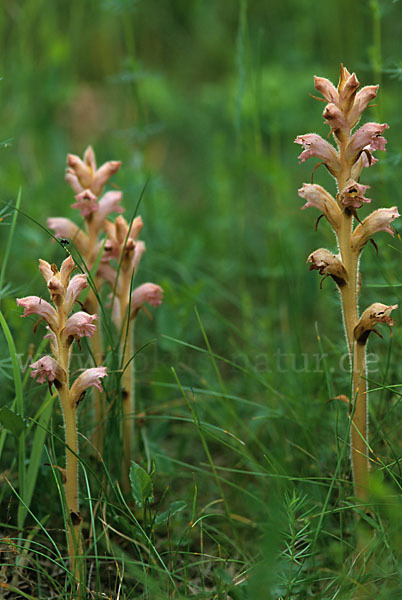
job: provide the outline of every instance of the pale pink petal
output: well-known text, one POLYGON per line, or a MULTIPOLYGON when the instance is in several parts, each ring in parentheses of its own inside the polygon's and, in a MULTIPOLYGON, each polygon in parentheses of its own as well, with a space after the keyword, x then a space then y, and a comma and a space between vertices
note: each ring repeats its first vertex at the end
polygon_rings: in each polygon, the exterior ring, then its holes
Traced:
POLYGON ((89 337, 93 336, 96 330, 96 325, 92 323, 99 318, 96 314, 91 315, 83 311, 79 311, 71 316, 67 321, 65 326, 64 335, 68 337, 72 336, 76 338, 85 336, 89 337))
POLYGON ((88 285, 87 280, 87 274, 78 274, 73 277, 70 281, 67 290, 65 300, 65 311, 67 315, 71 311, 73 306, 79 295, 88 285))
POLYGON ((29 296, 16 300, 18 305, 24 307, 24 313, 20 316, 25 317, 34 314, 38 315, 44 318, 53 330, 57 330, 58 324, 58 318, 57 313, 53 307, 48 302, 37 296, 29 296))
POLYGON ((146 250, 145 242, 141 241, 137 241, 135 247, 134 253, 133 264, 134 270, 137 270, 139 264, 142 257, 142 256, 146 250))
POLYGON ((131 318, 135 317, 138 311, 144 303, 148 303, 150 305, 155 307, 159 306, 162 302, 163 296, 163 289, 159 286, 155 284, 147 282, 141 285, 134 290, 132 294, 131 301, 131 318))
POLYGON ((314 207, 321 211, 335 230, 339 228, 341 221, 341 211, 335 199, 321 186, 317 184, 304 184, 298 191, 299 196, 308 201, 306 203, 301 209, 305 209, 309 207, 314 207))
POLYGON ((47 261, 40 259, 39 260, 39 269, 47 284, 52 277, 53 277, 55 273, 51 266, 47 261))
POLYGON ((334 104, 330 102, 325 108, 323 114, 326 124, 328 124, 333 132, 334 132, 338 139, 345 139, 349 134, 350 129, 349 124, 344 115, 342 111, 334 104))
POLYGON ((67 164, 69 168, 77 177, 79 182, 84 189, 91 187, 92 178, 92 174, 91 170, 86 163, 82 161, 81 158, 76 155, 68 154, 67 159, 67 164))
POLYGON ((86 189, 81 192, 75 196, 77 201, 71 207, 80 210, 80 215, 86 217, 90 215, 94 212, 98 210, 98 206, 97 197, 90 189, 86 189))
POLYGON ((63 284, 67 287, 71 274, 76 267, 73 259, 71 255, 69 255, 63 262, 61 266, 60 273, 60 279, 63 284))
POLYGON ((77 176, 76 175, 71 169, 67 169, 66 172, 65 177, 65 181, 71 186, 73 190, 76 194, 81 192, 84 188, 83 187, 80 183, 77 176))
POLYGON ((314 79, 315 84, 315 88, 320 92, 327 101, 331 103, 338 104, 339 99, 338 92, 336 88, 332 83, 332 82, 325 78, 315 76, 314 79))
POLYGON ((137 216, 133 221, 131 227, 129 237, 130 237, 136 241, 143 227, 143 221, 141 216, 137 216))
POLYGON ((64 371, 56 360, 49 356, 45 356, 30 365, 31 370, 32 368, 31 377, 32 377, 37 379, 38 383, 43 383, 47 380, 50 382, 57 381, 62 384, 65 380, 65 373, 64 371))
POLYGON ((96 387, 98 390, 103 391, 101 379, 107 376, 107 368, 102 366, 88 369, 81 374, 75 381, 71 389, 70 394, 70 398, 73 405, 77 403, 87 388, 91 387, 96 387))
POLYGON ((121 165, 121 161, 108 161, 101 166, 96 172, 93 178, 91 186, 92 191, 98 196, 99 196, 103 188, 106 183, 119 169, 121 165))
POLYGON ((380 135, 389 127, 386 123, 382 124, 372 123, 366 123, 353 134, 347 147, 345 153, 345 158, 349 164, 353 164, 360 155, 364 148, 368 146, 370 150, 385 150, 386 139, 380 135))
POLYGON ((352 248, 356 251, 360 251, 371 237, 377 232, 384 231, 393 236, 394 232, 390 225, 394 220, 400 216, 396 206, 391 208, 380 208, 372 213, 361 223, 357 226, 352 235, 352 248))
POLYGON ((348 120, 351 128, 353 128, 359 120, 362 113, 366 108, 370 101, 376 97, 379 86, 377 85, 364 86, 357 94, 356 94, 353 105, 348 115, 348 120))
POLYGON ((109 191, 100 199, 98 205, 98 209, 96 213, 93 217, 95 223, 97 227, 101 227, 103 221, 110 213, 115 212, 120 213, 124 212, 124 208, 118 204, 122 198, 122 192, 118 191, 109 191))
POLYGON ((316 134, 304 134, 306 135, 297 136, 294 142, 303 145, 304 150, 298 157, 301 163, 311 157, 316 157, 322 160, 326 165, 331 173, 334 175, 339 174, 341 167, 338 153, 332 145, 316 134))
POLYGON ((372 199, 364 197, 365 191, 371 187, 369 186, 360 184, 353 180, 349 180, 347 184, 340 194, 340 198, 342 205, 356 209, 361 208, 363 203, 370 203, 372 199))
POLYGON ((85 151, 84 154, 84 161, 90 170, 90 171, 93 175, 96 171, 96 167, 97 169, 95 154, 93 149, 91 145, 89 145, 85 151))
POLYGON ((85 233, 80 230, 77 225, 67 218, 48 218, 47 223, 48 227, 54 231, 56 238, 60 239, 64 238, 73 241, 81 254, 85 254, 88 244, 88 239, 85 233))

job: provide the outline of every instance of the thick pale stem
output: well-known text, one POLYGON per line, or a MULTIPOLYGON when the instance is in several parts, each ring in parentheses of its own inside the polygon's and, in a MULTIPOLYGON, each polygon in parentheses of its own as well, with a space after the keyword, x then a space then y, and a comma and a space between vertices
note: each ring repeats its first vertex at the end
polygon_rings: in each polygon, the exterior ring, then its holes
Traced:
POLYGON ((366 375, 365 352, 366 345, 355 342, 354 347, 353 386, 354 402, 351 429, 351 441, 352 447, 351 456, 355 491, 355 495, 359 498, 363 500, 367 499, 368 487, 368 472, 369 468, 368 451, 368 404, 366 375))
POLYGON ((134 353, 134 321, 130 321, 127 332, 127 338, 123 335, 122 342, 122 364, 125 369, 122 378, 123 401, 122 405, 123 417, 123 488, 125 492, 129 492, 130 488, 129 474, 134 448, 134 422, 135 404, 134 381, 134 362, 133 360, 127 365, 134 353))
MULTIPOLYGON (((368 441, 368 421, 366 381, 365 347, 355 342, 354 331, 358 321, 359 270, 358 266, 359 258, 358 254, 352 250, 351 243, 353 224, 353 216, 343 211, 342 223, 337 234, 338 242, 343 264, 348 274, 348 281, 340 289, 346 338, 353 371, 352 399, 353 407, 351 430, 351 457, 355 495, 362 500, 366 500, 367 496, 368 470, 368 461, 366 457, 368 441)), ((345 163, 338 180, 338 189, 342 191, 350 175, 350 169, 345 163)), ((340 158, 342 163, 344 147, 340 147, 340 158)))
POLYGON ((80 527, 81 519, 79 512, 78 469, 78 445, 76 415, 76 408, 71 405, 70 395, 68 387, 64 385, 59 391, 59 395, 63 413, 65 426, 66 456, 66 466, 64 484, 65 493, 68 512, 66 518, 68 529, 68 547, 71 563, 71 571, 76 579, 79 575, 79 558, 82 553, 82 547, 80 527))
MULTIPOLYGON (((99 391, 97 388, 94 388, 95 418, 95 426, 94 445, 101 457, 103 453, 104 435, 105 400, 104 393, 99 391)), ((100 328, 99 325, 91 339, 91 346, 93 355, 94 355, 96 366, 101 365, 103 357, 102 352, 102 342, 101 337, 100 328)))

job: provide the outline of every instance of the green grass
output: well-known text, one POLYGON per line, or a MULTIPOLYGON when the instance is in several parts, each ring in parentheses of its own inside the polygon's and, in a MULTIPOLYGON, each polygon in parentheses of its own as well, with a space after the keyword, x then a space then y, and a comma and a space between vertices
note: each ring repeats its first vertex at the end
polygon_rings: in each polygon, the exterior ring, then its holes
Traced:
MULTIPOLYGON (((311 177, 311 164, 298 165, 295 136, 313 130, 325 137, 320 104, 312 99, 314 73, 336 80, 340 61, 357 73, 362 85, 382 82, 378 102, 367 118, 389 123, 387 151, 366 175, 374 208, 400 204, 401 117, 400 3, 387 0, 351 4, 288 0, 282 2, 94 0, 60 3, 47 0, 7 1, 0 12, 0 59, 2 123, 0 158, 1 421, 1 591, 6 598, 77 598, 264 600, 349 600, 358 589, 377 600, 394 600, 402 588, 401 557, 402 528, 400 446, 401 392, 401 320, 397 313, 392 335, 370 340, 369 350, 378 360, 370 374, 370 441, 372 449, 372 496, 369 516, 354 502, 349 462, 348 407, 330 398, 350 391, 350 379, 346 364, 339 303, 330 280, 322 286, 305 265, 306 256, 318 246, 335 247, 325 222, 314 232, 314 214, 301 211, 297 189, 311 177), (106 360, 112 374, 105 380, 108 408, 105 454, 100 462, 94 451, 91 394, 82 402, 79 413, 81 506, 85 544, 85 585, 75 592, 68 565, 62 505, 64 501, 60 468, 65 464, 62 420, 57 400, 29 377, 28 358, 44 352, 42 323, 33 333, 34 319, 21 319, 14 298, 47 293, 36 264, 39 257, 59 265, 67 252, 44 229, 48 216, 64 216, 78 222, 71 191, 63 179, 67 151, 81 155, 90 142, 100 163, 113 158, 124 162, 113 182, 124 194, 125 217, 130 220, 139 200, 147 247, 135 285, 151 280, 165 288, 164 304, 153 312, 152 322, 142 313, 136 326, 137 421, 136 462, 149 476, 149 490, 141 503, 121 492, 121 393, 116 355, 119 335, 105 318, 106 360), (367 565, 355 563, 357 539, 356 514, 368 540, 367 565)), ((398 303, 401 287, 401 239, 379 234, 379 257, 371 246, 364 251, 361 309, 376 301, 398 303)), ((88 344, 75 348, 74 369, 92 365, 88 344)), ((314 179, 334 192, 333 181, 320 168, 314 179)))

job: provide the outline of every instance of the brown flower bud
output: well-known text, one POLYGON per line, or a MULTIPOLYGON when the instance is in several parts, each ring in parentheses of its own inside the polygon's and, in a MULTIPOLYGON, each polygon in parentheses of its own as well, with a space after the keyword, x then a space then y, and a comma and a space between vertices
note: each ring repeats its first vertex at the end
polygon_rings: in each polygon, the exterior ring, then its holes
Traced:
POLYGON ((390 326, 393 326, 395 322, 389 314, 399 306, 397 304, 388 306, 381 303, 374 303, 364 311, 357 325, 354 330, 354 336, 357 342, 358 343, 364 345, 367 341, 368 336, 373 330, 378 333, 374 328, 378 323, 386 323, 390 326))
POLYGON ((321 248, 308 255, 307 263, 311 263, 310 270, 317 269, 321 275, 326 277, 331 276, 337 285, 340 287, 344 286, 347 282, 347 273, 339 257, 335 255, 327 249, 321 248))

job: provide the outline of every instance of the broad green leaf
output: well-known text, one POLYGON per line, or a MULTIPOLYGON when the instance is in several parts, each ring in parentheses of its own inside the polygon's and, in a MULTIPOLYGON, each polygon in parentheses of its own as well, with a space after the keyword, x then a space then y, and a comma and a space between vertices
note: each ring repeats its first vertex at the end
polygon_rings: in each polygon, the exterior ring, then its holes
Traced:
POLYGON ((152 500, 153 490, 153 485, 151 476, 139 465, 133 461, 130 470, 130 476, 131 488, 134 499, 140 509, 147 500, 152 500))
POLYGON ((9 431, 18 438, 23 431, 25 430, 26 426, 26 421, 22 417, 5 406, 0 409, 0 422, 3 426, 3 427, 9 431))

